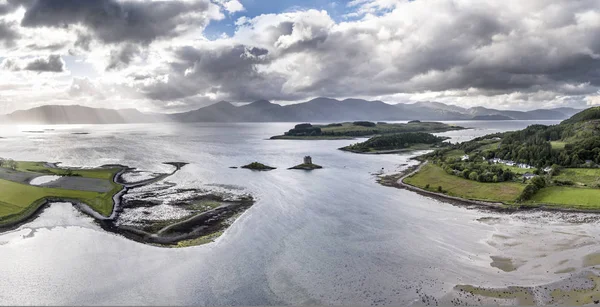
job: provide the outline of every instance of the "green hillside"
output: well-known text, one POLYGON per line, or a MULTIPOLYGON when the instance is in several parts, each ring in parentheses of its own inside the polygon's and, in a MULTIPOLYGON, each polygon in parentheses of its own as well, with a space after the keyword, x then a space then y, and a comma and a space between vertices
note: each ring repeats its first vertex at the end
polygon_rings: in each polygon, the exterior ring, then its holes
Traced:
POLYGON ((564 207, 579 209, 600 210, 600 107, 594 107, 578 113, 557 125, 532 125, 522 130, 488 135, 466 142, 449 146, 421 157, 436 166, 437 174, 434 178, 426 179, 426 172, 420 171, 406 181, 421 188, 437 186, 436 181, 446 177, 446 182, 441 189, 442 193, 467 199, 484 199, 472 196, 472 191, 463 187, 469 186, 466 181, 483 183, 499 191, 504 191, 516 184, 520 186, 520 192, 501 197, 493 194, 488 194, 492 201, 529 206, 564 207), (417 179, 423 181, 418 184, 417 179))

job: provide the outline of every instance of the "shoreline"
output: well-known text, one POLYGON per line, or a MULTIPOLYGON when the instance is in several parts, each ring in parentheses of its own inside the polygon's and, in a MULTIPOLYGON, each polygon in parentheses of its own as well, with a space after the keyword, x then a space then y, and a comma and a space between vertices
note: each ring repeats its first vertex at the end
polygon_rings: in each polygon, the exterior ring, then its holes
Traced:
MULTIPOLYGON (((175 174, 188 163, 176 162, 163 162, 166 164, 174 166, 175 170, 169 173, 165 173, 152 178, 134 182, 127 182, 122 179, 122 174, 136 169, 121 165, 103 165, 98 168, 121 168, 111 179, 113 183, 123 187, 112 196, 113 206, 110 216, 106 216, 96 211, 87 204, 78 199, 57 197, 45 197, 34 202, 22 215, 4 223, 0 223, 0 233, 11 231, 35 220, 53 203, 69 203, 78 211, 90 217, 105 231, 117 234, 134 241, 144 244, 167 248, 178 247, 178 243, 203 237, 215 235, 226 230, 231 225, 223 224, 226 220, 237 214, 241 214, 254 205, 254 199, 243 199, 189 216, 185 219, 166 226, 156 233, 152 233, 130 226, 116 224, 118 219, 125 206, 123 198, 129 190, 151 184, 165 179, 175 174), (172 229, 176 228, 177 232, 169 231, 173 234, 162 235, 172 229)), ((46 163, 47 167, 58 168, 57 163, 46 163)), ((195 244, 200 245, 205 243, 195 244)))
POLYGON ((420 171, 422 167, 429 162, 425 161, 396 174, 385 176, 381 176, 378 182, 382 185, 411 191, 423 196, 429 197, 452 205, 464 207, 475 207, 479 209, 485 209, 502 213, 510 213, 539 210, 540 211, 551 212, 600 214, 600 210, 586 210, 570 208, 565 208, 543 205, 512 205, 499 202, 495 202, 467 199, 436 192, 429 191, 409 184, 404 182, 405 179, 420 171), (390 182, 391 178, 394 182, 390 182))

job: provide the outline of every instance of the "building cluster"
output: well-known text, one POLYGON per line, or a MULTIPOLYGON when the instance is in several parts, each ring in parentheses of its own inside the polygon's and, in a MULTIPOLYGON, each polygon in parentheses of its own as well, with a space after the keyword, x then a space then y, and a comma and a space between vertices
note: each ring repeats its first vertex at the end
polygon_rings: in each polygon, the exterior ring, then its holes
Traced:
POLYGON ((518 163, 511 160, 505 160, 497 158, 492 158, 494 159, 490 159, 489 161, 495 164, 503 164, 509 166, 513 166, 524 169, 530 169, 534 168, 533 166, 523 163, 518 163))

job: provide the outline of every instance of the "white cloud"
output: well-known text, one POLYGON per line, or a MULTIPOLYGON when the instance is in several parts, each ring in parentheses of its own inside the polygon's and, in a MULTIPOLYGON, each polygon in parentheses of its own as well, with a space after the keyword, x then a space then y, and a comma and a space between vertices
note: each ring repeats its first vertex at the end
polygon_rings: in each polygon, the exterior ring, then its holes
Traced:
MULTIPOLYGON (((160 109, 188 109, 219 100, 246 101, 263 98, 279 101, 297 101, 318 96, 374 98, 392 102, 435 100, 469 106, 480 105, 524 109, 553 106, 596 104, 600 85, 600 2, 593 0, 547 2, 543 0, 522 1, 428 0, 409 1, 389 0, 354 0, 347 5, 355 12, 344 21, 337 21, 325 10, 304 10, 237 18, 235 33, 210 41, 201 34, 209 21, 224 19, 225 15, 243 11, 243 5, 238 0, 175 0, 170 7, 159 14, 142 1, 131 2, 132 7, 152 18, 168 16, 163 22, 173 28, 152 27, 143 31, 122 24, 97 26, 92 22, 71 18, 68 27, 18 26, 28 13, 25 8, 16 9, 0 17, 8 26, 3 29, 13 35, 9 44, 0 44, 4 66, 22 69, 25 62, 35 58, 69 54, 92 66, 96 75, 88 80, 106 93, 114 93, 145 106, 160 109)), ((16 97, 19 91, 29 98, 26 84, 39 88, 39 81, 44 79, 43 101, 76 101, 71 96, 73 76, 62 74, 54 79, 43 76, 28 81, 27 72, 9 68, 1 79, 14 86, 9 89, 0 86, 0 103, 8 103, 5 97, 16 97)), ((29 25, 46 24, 55 19, 47 17, 28 18, 29 25)), ((94 101, 109 104, 109 100, 97 95, 90 95, 94 101)), ((88 12, 87 8, 75 7, 75 12, 88 12)), ((121 3, 116 0, 102 0, 108 3, 121 3)), ((22 108, 12 100, 12 108, 22 108)))

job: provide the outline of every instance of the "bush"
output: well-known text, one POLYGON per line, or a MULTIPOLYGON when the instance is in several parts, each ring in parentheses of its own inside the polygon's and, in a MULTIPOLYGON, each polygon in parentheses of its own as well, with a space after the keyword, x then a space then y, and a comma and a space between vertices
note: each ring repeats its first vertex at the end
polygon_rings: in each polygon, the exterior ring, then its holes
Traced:
POLYGON ((546 186, 546 183, 543 177, 538 176, 533 178, 532 178, 523 191, 520 196, 519 195, 518 201, 525 201, 531 199, 535 193, 541 189, 542 188, 546 186))
POLYGON ((376 125, 375 123, 367 121, 356 121, 352 123, 354 124, 353 125, 359 126, 370 127, 375 127, 376 125))
POLYGON ((302 130, 303 129, 308 129, 313 127, 312 124, 308 123, 302 123, 304 124, 299 124, 295 125, 294 129, 302 130))
POLYGON ((425 189, 429 189, 430 188, 430 184, 426 184, 425 189))
POLYGON ((558 186, 570 186, 574 185, 574 182, 569 180, 554 180, 554 184, 558 186))
POLYGON ((437 191, 441 193, 443 192, 443 190, 442 186, 438 186, 437 191))

